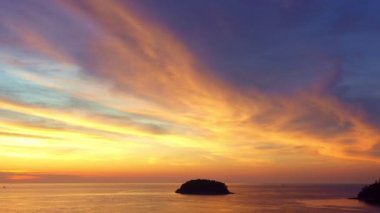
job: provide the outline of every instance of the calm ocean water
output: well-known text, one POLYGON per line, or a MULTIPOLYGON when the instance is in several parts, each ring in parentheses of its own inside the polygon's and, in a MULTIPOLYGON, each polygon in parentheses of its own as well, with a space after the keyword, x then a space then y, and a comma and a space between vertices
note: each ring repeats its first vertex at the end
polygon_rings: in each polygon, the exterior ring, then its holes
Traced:
POLYGON ((127 212, 174 212, 178 213, 191 212, 255 212, 259 213, 274 212, 288 212, 327 213, 348 212, 373 213, 380 212, 380 207, 365 204, 356 200, 345 199, 355 196, 361 185, 267 185, 260 186, 231 184, 228 189, 237 194, 221 196, 200 196, 175 194, 174 190, 181 184, 140 184, 130 183, 126 184, 114 183, 66 183, 64 184, 2 184, 7 188, 0 188, 0 212, 127 212))

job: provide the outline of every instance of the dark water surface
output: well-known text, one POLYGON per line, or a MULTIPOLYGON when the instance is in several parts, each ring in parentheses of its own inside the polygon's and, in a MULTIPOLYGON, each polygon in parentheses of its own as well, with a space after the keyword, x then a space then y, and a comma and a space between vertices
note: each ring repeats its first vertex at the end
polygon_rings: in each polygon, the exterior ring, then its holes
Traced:
POLYGON ((0 188, 0 212, 174 212, 178 213, 189 212, 255 212, 259 213, 274 212, 280 212, 333 213, 342 212, 373 213, 380 212, 380 207, 368 205, 356 200, 347 199, 347 197, 354 197, 363 185, 252 185, 230 184, 229 189, 237 194, 218 196, 205 196, 183 195, 173 193, 180 184, 115 183, 65 183, 63 184, 2 184, 7 188, 0 188))

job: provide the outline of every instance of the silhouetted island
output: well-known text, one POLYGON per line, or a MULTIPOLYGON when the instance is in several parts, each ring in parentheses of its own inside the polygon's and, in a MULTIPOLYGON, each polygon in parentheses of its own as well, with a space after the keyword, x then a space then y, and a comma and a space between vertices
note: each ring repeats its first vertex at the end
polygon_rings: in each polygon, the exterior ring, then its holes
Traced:
POLYGON ((379 180, 374 183, 370 185, 368 185, 362 188, 360 192, 358 193, 357 198, 358 200, 363 201, 368 203, 380 205, 380 180, 379 180))
POLYGON ((221 195, 232 194, 224 183, 213 180, 202 179, 198 179, 196 180, 192 180, 185 182, 187 183, 182 184, 180 188, 176 190, 176 193, 184 194, 203 195, 221 195))

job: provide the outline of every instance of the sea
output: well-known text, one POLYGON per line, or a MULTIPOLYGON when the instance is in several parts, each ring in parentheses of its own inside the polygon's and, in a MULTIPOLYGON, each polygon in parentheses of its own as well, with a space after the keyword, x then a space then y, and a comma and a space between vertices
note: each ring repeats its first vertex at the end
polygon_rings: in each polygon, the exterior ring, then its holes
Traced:
POLYGON ((181 185, 177 183, 89 183, 19 184, 5 184, 0 184, 0 212, 82 212, 104 212, 108 213, 117 212, 163 212, 184 213, 188 212, 203 213, 217 212, 286 213, 373 213, 380 212, 380 207, 367 204, 354 199, 347 199, 355 196, 363 185, 350 184, 332 185, 313 184, 305 185, 288 185, 284 184, 268 185, 229 184, 229 189, 235 194, 214 196, 182 195, 173 192, 181 185))

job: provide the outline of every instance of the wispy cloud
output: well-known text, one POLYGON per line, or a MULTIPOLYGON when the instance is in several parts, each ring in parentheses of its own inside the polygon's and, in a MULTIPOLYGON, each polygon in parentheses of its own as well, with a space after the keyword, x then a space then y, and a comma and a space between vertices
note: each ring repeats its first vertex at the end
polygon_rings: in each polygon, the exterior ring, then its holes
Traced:
MULTIPOLYGON (((204 171, 222 162, 232 169, 264 165, 269 168, 285 162, 290 166, 307 165, 319 160, 332 162, 346 160, 350 162, 365 161, 372 163, 379 163, 378 146, 380 136, 377 128, 367 121, 365 112, 345 105, 332 95, 321 92, 328 82, 316 82, 322 87, 312 87, 308 90, 288 95, 269 94, 258 90, 240 91, 212 75, 202 60, 191 53, 179 38, 174 37, 164 27, 129 9, 118 1, 50 1, 44 5, 36 2, 25 15, 27 19, 15 18, 13 14, 5 14, 14 18, 3 19, 0 28, 9 29, 8 34, 17 36, 17 42, 0 44, 12 51, 1 53, 0 61, 2 65, 0 77, 2 90, 0 98, 0 160, 9 162, 7 166, 32 171, 51 173, 58 172, 54 165, 59 165, 62 171, 91 173, 102 172, 116 173, 120 171, 145 174, 158 172, 158 168, 172 173, 184 167, 199 171, 204 171), (51 20, 52 12, 59 14, 51 20), (24 165, 26 158, 32 162, 24 165)), ((27 174, 8 176, 6 178, 16 180, 35 176, 27 174)), ((10 7, 23 7, 13 2, 10 7)))

